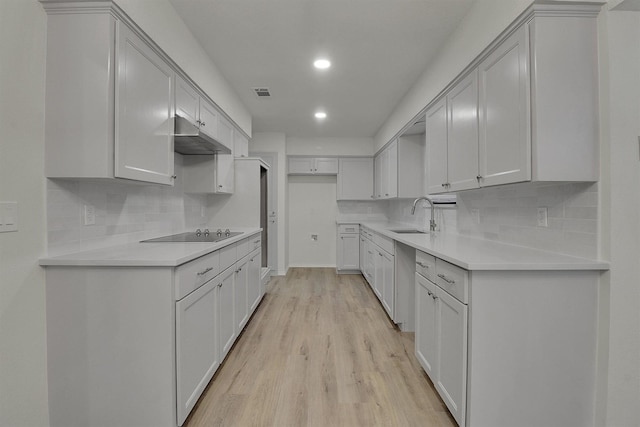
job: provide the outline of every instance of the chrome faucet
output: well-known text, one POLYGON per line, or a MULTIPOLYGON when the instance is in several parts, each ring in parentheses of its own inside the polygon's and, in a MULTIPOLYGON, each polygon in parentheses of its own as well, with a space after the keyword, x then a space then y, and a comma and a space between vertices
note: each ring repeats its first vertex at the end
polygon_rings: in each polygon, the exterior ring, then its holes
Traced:
POLYGON ((436 223, 434 217, 434 212, 435 210, 434 205, 432 201, 429 197, 425 196, 423 196, 418 198, 414 201, 411 213, 414 216, 417 204, 420 200, 424 200, 428 202, 430 204, 431 208, 430 229, 431 233, 432 232, 436 231, 436 223))

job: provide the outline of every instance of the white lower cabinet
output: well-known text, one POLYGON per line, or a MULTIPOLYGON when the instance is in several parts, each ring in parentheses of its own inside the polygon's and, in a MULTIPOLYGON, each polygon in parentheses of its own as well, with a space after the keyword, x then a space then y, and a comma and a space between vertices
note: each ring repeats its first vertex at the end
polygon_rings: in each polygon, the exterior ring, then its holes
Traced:
POLYGON ((249 256, 248 271, 248 299, 251 313, 253 312, 260 302, 263 295, 263 289, 261 285, 261 259, 262 253, 261 249, 258 249, 249 256))
POLYGON ((234 315, 235 319, 236 334, 240 333, 246 324, 249 316, 248 289, 248 268, 249 258, 246 257, 236 263, 234 281, 234 297, 235 311, 234 315))
POLYGON ((221 352, 220 359, 223 360, 226 356, 231 348, 236 338, 235 327, 235 315, 234 288, 235 266, 231 266, 221 274, 220 283, 218 314, 219 347, 221 352))
POLYGON ((337 247, 336 256, 337 254, 336 267, 337 272, 357 272, 360 268, 360 245, 359 224, 343 224, 338 226, 337 247))
POLYGON ((182 424, 194 406, 220 364, 217 329, 218 297, 219 282, 212 278, 204 285, 176 303, 176 359, 177 409, 178 425, 182 424))
POLYGON ((394 256, 384 251, 380 251, 379 261, 381 264, 382 277, 381 275, 382 283, 380 284, 381 290, 382 304, 391 319, 395 319, 395 291, 394 260, 394 256))
MULTIPOLYGON (((416 300, 415 350, 416 358, 429 376, 447 407, 460 426, 465 426, 467 370, 467 305, 452 296, 430 280, 416 272, 415 296, 416 300)), ((416 257, 420 259, 420 251, 416 257)))
POLYGON ((354 242, 354 247, 357 243, 362 252, 360 270, 387 313, 392 320, 397 323, 395 308, 396 293, 395 260, 395 255, 389 252, 394 250, 394 245, 393 241, 369 230, 368 228, 362 227, 359 241, 354 242))

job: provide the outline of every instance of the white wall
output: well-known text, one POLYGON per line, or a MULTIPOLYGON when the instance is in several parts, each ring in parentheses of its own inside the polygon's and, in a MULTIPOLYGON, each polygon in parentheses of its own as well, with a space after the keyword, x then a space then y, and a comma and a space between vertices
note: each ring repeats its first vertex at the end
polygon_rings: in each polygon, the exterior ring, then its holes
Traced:
POLYGON ((118 5, 161 47, 212 99, 244 131, 250 136, 252 132, 250 114, 237 95, 194 37, 168 0, 115 0, 118 5))
POLYGON ((49 425, 47 391, 45 297, 44 272, 38 265, 38 259, 45 251, 44 162, 44 115, 46 16, 40 4, 33 0, 1 0, 0 8, 0 201, 17 201, 19 205, 19 232, 0 233, 0 426, 32 427, 49 425))
MULTIPOLYGON (((315 266, 334 267, 336 263, 336 216, 338 212, 338 204, 336 200, 336 190, 337 182, 335 176, 325 177, 317 176, 288 176, 289 204, 288 215, 289 221, 288 228, 289 262, 289 266, 315 266), (318 241, 311 241, 310 234, 318 234, 318 241)), ((287 138, 286 149, 287 155, 371 156, 373 152, 373 138, 287 138)))
POLYGON ((264 133, 255 133, 249 143, 249 154, 257 152, 270 152, 277 153, 277 159, 278 165, 275 180, 277 184, 278 206, 277 220, 278 230, 278 253, 277 257, 278 263, 276 275, 285 275, 288 267, 288 236, 287 217, 288 213, 287 206, 287 192, 286 157, 286 138, 284 133, 266 132, 264 133))
POLYGON ((602 257, 610 259, 611 269, 609 275, 605 276, 605 298, 609 299, 608 314, 609 334, 608 371, 606 410, 606 426, 640 426, 640 330, 640 171, 638 138, 640 131, 640 51, 637 47, 640 43, 640 12, 604 11, 601 17, 601 79, 601 108, 603 130, 601 167, 602 171, 602 202, 604 200, 602 230, 602 257))

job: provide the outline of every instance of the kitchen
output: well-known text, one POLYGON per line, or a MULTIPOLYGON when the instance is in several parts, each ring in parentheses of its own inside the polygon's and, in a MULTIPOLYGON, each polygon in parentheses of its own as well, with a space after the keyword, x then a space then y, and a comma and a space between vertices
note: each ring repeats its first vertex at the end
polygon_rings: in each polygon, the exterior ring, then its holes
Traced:
MULTIPOLYGON (((611 269, 601 277, 599 287, 597 389, 594 408, 597 425, 638 425, 638 307, 638 235, 637 153, 638 69, 640 61, 629 40, 638 40, 638 17, 632 1, 615 1, 604 5, 598 17, 600 144, 600 178, 596 188, 581 183, 545 189, 546 194, 526 194, 534 190, 520 186, 488 188, 459 193, 456 220, 452 210, 441 209, 444 228, 456 223, 470 235, 489 235, 496 239, 544 250, 551 237, 553 248, 563 245, 562 251, 608 262, 611 269), (572 238, 553 238, 553 213, 549 210, 549 227, 541 232, 517 221, 514 206, 535 214, 541 199, 546 198, 577 215, 591 215, 572 219, 597 221, 596 231, 581 231, 572 238), (471 211, 477 210, 481 221, 477 224, 471 211)), ((44 271, 38 266, 38 258, 55 255, 56 246, 77 241, 97 243, 104 235, 95 236, 96 230, 57 219, 58 230, 50 230, 53 196, 61 197, 60 204, 72 203, 79 214, 86 200, 96 197, 95 203, 118 217, 112 225, 125 233, 140 233, 142 222, 156 222, 157 229, 182 231, 191 225, 201 225, 201 206, 214 209, 201 195, 182 196, 177 189, 159 186, 139 187, 117 183, 67 182, 53 186, 44 177, 45 38, 47 17, 39 2, 4 1, 0 6, 0 18, 3 30, 2 123, 3 132, 1 200, 19 201, 19 232, 2 233, 2 267, 0 341, 2 360, 0 364, 0 425, 48 425, 47 368, 44 271), (64 240, 74 226, 81 239, 64 240), (150 206, 151 211, 141 213, 144 206, 150 206)), ((439 57, 372 138, 300 138, 277 132, 251 133, 251 118, 230 93, 230 88, 212 76, 220 76, 210 65, 184 46, 193 41, 169 2, 154 2, 154 14, 149 13, 148 2, 119 2, 120 6, 170 55, 183 51, 181 59, 175 58, 204 90, 216 94, 216 100, 240 128, 249 130, 251 151, 277 153, 278 159, 278 253, 276 274, 284 274, 289 266, 335 266, 336 215, 311 225, 304 222, 311 209, 329 208, 342 215, 379 215, 424 227, 424 211, 418 210, 418 217, 410 217, 410 200, 346 203, 335 201, 335 177, 287 177, 287 156, 373 156, 391 139, 507 26, 528 7, 530 2, 479 1, 465 16, 460 26, 452 33, 439 57), (316 187, 315 199, 300 199, 316 187), (317 244, 310 241, 309 234, 319 234, 317 244)), ((121 244, 113 236, 108 243, 121 244)))

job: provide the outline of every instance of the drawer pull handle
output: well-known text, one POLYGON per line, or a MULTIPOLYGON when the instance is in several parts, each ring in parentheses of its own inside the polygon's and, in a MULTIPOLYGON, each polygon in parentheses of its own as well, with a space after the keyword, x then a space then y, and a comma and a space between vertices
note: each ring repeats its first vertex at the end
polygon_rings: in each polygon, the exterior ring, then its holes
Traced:
POLYGON ((260 240, 257 240, 253 242, 256 243, 256 244, 260 242, 260 240))
POLYGON ((213 270, 213 267, 209 267, 202 271, 197 273, 198 276, 200 276, 204 275, 210 271, 213 270))
POLYGON ((432 296, 434 294, 430 291, 427 291, 428 295, 428 296, 432 296))
POLYGON ((424 264, 421 262, 417 262, 415 263, 421 267, 428 269, 429 269, 429 266, 424 264))
POLYGON ((439 277, 445 281, 446 283, 451 284, 455 284, 455 280, 449 279, 443 274, 438 274, 438 278, 439 277))

